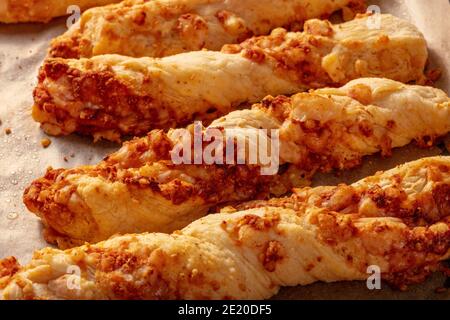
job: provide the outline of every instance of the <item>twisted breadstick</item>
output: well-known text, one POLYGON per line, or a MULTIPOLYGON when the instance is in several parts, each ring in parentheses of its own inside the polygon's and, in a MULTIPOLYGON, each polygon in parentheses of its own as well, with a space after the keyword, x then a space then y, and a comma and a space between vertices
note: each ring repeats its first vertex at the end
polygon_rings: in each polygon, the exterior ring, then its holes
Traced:
POLYGON ((300 27, 305 20, 312 18, 323 18, 340 9, 344 9, 345 13, 359 12, 364 9, 364 0, 255 0, 155 0, 151 1, 131 0, 112 6, 97 8, 82 15, 80 22, 63 35, 53 40, 50 55, 54 57, 70 58, 91 57, 97 55, 113 53, 136 57, 161 57, 188 51, 194 51, 203 49, 220 50, 223 45, 241 42, 253 35, 265 35, 277 27, 300 27))
POLYGON ((325 171, 356 167, 363 156, 380 152, 384 155, 389 155, 392 148, 403 146, 415 140, 426 146, 431 145, 436 138, 450 131, 450 99, 440 90, 429 87, 407 85, 387 79, 367 78, 352 81, 343 87, 335 89, 323 89, 295 95, 290 98, 282 96, 275 98, 269 97, 249 110, 236 111, 212 123, 209 128, 234 129, 238 128, 273 129, 279 131, 279 169, 276 175, 261 175, 260 162, 252 164, 247 157, 245 164, 173 164, 171 153, 178 145, 178 130, 171 130, 167 134, 157 130, 150 132, 147 137, 128 142, 118 151, 96 166, 88 166, 72 169, 49 170, 44 177, 33 182, 24 195, 24 201, 28 208, 42 219, 47 228, 46 239, 64 248, 84 241, 95 242, 106 239, 116 233, 134 233, 146 231, 169 232, 183 227, 192 221, 204 215, 214 206, 232 201, 240 201, 284 194, 293 186, 305 185, 305 181, 317 170, 325 171))
POLYGON ((427 59, 426 43, 422 35, 412 24, 389 15, 382 15, 378 17, 361 17, 349 22, 333 26, 328 21, 312 20, 307 22, 303 33, 287 32, 283 29, 277 29, 270 36, 253 38, 241 44, 226 47, 220 52, 201 51, 185 53, 160 59, 148 58, 135 59, 116 55, 99 56, 89 59, 48 59, 40 72, 39 83, 34 93, 35 101, 33 115, 47 133, 55 135, 65 135, 75 132, 93 135, 97 139, 119 140, 121 135, 143 135, 151 129, 174 127, 190 123, 194 118, 207 121, 229 112, 246 102, 258 102, 267 95, 290 94, 306 89, 346 83, 350 80, 364 76, 380 76, 404 82, 422 79, 424 66, 427 59), (380 29, 373 24, 372 18, 380 19, 380 29))
POLYGON ((172 234, 149 233, 120 236, 94 245, 87 245, 64 251, 49 248, 36 252, 30 264, 19 268, 12 258, 3 261, 4 288, 1 294, 4 299, 203 299, 257 299, 268 298, 275 294, 281 286, 305 285, 317 281, 363 280, 368 277, 367 268, 373 264, 379 267, 383 278, 395 285, 400 286, 423 281, 427 275, 438 269, 440 261, 450 258, 450 157, 423 158, 350 185, 299 189, 291 197, 250 204, 242 211, 209 215, 172 234))
POLYGON ((82 10, 97 6, 102 6, 113 3, 119 2, 121 0, 40 0, 0 0, 0 23, 36 22, 47 22, 56 17, 67 15, 67 11, 70 6, 76 5, 82 10))

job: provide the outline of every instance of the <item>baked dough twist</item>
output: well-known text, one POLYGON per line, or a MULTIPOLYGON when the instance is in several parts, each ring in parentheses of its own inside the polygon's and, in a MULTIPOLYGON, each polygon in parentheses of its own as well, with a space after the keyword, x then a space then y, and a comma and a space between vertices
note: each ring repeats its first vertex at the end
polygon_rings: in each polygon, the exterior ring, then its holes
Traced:
POLYGON ((48 22, 53 18, 66 15, 69 7, 74 5, 78 6, 82 11, 96 6, 102 6, 113 3, 119 2, 121 0, 41 0, 0 0, 0 23, 40 22, 48 22))
POLYGON ((344 84, 353 79, 368 76, 380 76, 403 82, 423 81, 423 72, 427 57, 427 46, 422 34, 410 23, 389 15, 382 15, 377 18, 364 16, 339 25, 331 25, 328 21, 310 20, 305 24, 305 32, 287 32, 283 29, 275 29, 271 35, 252 38, 239 45, 226 46, 221 52, 203 51, 191 52, 163 58, 132 58, 115 55, 104 55, 81 60, 55 58, 46 61, 40 72, 38 85, 34 93, 35 101, 33 116, 48 134, 65 135, 75 132, 92 135, 97 139, 119 140, 122 135, 142 136, 151 129, 177 127, 191 123, 193 119, 208 121, 233 110, 245 103, 259 102, 267 95, 292 94, 306 89, 344 84), (371 25, 380 19, 380 29, 371 25))
POLYGON ((265 35, 277 27, 300 28, 305 20, 313 18, 325 18, 335 11, 343 9, 345 14, 352 16, 354 12, 360 12, 365 9, 364 0, 255 0, 155 0, 151 1, 133 0, 124 1, 119 4, 90 10, 82 15, 80 22, 64 34, 53 41, 50 53, 53 57, 71 58, 90 57, 103 54, 118 54, 136 57, 162 57, 188 51, 195 51, 203 49, 218 50, 225 44, 238 43, 254 35, 265 35))
POLYGON ((404 146, 414 140, 425 146, 430 146, 437 137, 444 135, 450 130, 450 100, 443 91, 430 87, 407 85, 387 79, 366 78, 352 81, 341 88, 321 89, 288 97, 269 97, 249 110, 235 111, 212 123, 211 128, 234 129, 238 128, 271 129, 279 130, 279 169, 276 175, 262 175, 258 163, 251 163, 249 158, 244 159, 248 165, 216 164, 183 164, 175 165, 172 161, 171 153, 178 145, 177 133, 182 129, 171 130, 167 133, 157 130, 150 132, 146 137, 128 142, 118 151, 99 164, 71 169, 49 170, 44 177, 33 182, 24 193, 24 201, 28 208, 42 219, 47 228, 46 237, 48 241, 55 242, 61 247, 73 246, 81 241, 97 242, 117 233, 134 233, 146 231, 169 232, 183 227, 192 221, 204 215, 215 206, 233 201, 242 201, 287 193, 294 186, 302 185, 317 170, 323 171, 356 167, 364 156, 380 152, 387 157, 393 148, 404 146))
POLYGON ((170 235, 157 233, 134 234, 121 236, 93 245, 86 245, 65 251, 49 248, 37 251, 29 264, 19 268, 12 257, 4 261, 0 274, 4 274, 1 296, 5 299, 255 299, 268 298, 277 293, 281 286, 305 285, 318 281, 364 280, 368 278, 367 266, 378 266, 384 279, 401 288, 408 284, 423 281, 427 275, 439 268, 439 263, 450 257, 450 156, 421 159, 362 180, 351 185, 297 189, 291 197, 247 204, 242 211, 209 215, 170 235))

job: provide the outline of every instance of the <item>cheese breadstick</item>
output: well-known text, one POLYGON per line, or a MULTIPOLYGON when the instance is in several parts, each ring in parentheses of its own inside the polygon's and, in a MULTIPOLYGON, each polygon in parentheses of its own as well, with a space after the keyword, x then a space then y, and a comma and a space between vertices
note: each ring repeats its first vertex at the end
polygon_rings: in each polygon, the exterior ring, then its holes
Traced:
POLYGON ((287 32, 283 29, 277 29, 269 36, 252 38, 239 45, 226 46, 221 52, 203 51, 185 53, 160 59, 150 58, 138 59, 115 55, 104 55, 86 59, 50 59, 46 61, 40 72, 38 85, 34 94, 35 101, 33 116, 47 133, 54 135, 66 135, 76 132, 116 141, 123 135, 145 135, 150 129, 177 127, 189 124, 195 119, 207 122, 231 111, 246 103, 257 103, 267 95, 292 94, 310 88, 342 85, 355 78, 380 76, 403 82, 421 81, 427 57, 426 43, 421 33, 410 23, 389 15, 380 15, 380 29, 371 24, 370 17, 364 16, 343 24, 333 25, 326 21, 311 20, 306 23, 304 32, 287 32))
POLYGON ((53 40, 50 55, 54 57, 71 58, 90 57, 103 54, 118 54, 136 57, 161 57, 200 49, 219 50, 224 44, 238 43, 254 35, 265 35, 277 27, 287 27, 291 29, 301 28, 304 21, 313 18, 325 18, 335 11, 343 9, 345 15, 350 16, 365 10, 364 0, 244 0, 154 0, 150 1, 132 0, 105 7, 96 8, 83 14, 79 22, 63 35, 53 40))
POLYGON ((12 257, 0 264, 0 274, 4 275, 0 296, 4 299, 265 299, 275 295, 281 286, 306 285, 317 281, 332 282, 337 281, 366 280, 370 274, 369 266, 378 268, 383 279, 402 289, 409 284, 424 281, 429 274, 439 269, 440 262, 450 257, 450 157, 435 157, 422 159, 364 179, 351 185, 298 189, 291 197, 250 204, 243 210, 232 213, 222 213, 209 215, 172 234, 150 233, 124 235, 93 245, 86 245, 65 251, 49 248, 37 251, 29 264, 20 268, 12 257))
MULTIPOLYGON (((450 131, 450 99, 441 90, 430 87, 407 85, 387 79, 368 78, 355 80, 340 88, 321 89, 288 97, 269 97, 249 110, 235 111, 215 121, 206 129, 200 130, 201 154, 214 143, 203 138, 213 127, 221 130, 246 129, 261 132, 268 137, 274 129, 278 136, 279 155, 270 161, 275 170, 266 174, 262 173, 263 161, 251 161, 250 157, 261 150, 246 149, 242 164, 216 161, 208 163, 204 156, 196 165, 191 157, 198 151, 190 137, 195 133, 189 132, 189 148, 179 151, 181 129, 164 132, 157 130, 151 132, 145 137, 125 143, 123 147, 98 165, 48 171, 44 177, 33 182, 24 195, 24 202, 30 210, 41 218, 45 225, 47 240, 62 247, 71 246, 78 243, 101 241, 117 233, 134 233, 148 231, 169 232, 180 228, 206 214, 216 206, 234 202, 281 195, 288 192, 292 186, 304 185, 314 172, 353 168, 361 163, 362 157, 380 152, 387 157, 393 149, 415 141, 425 146, 431 146, 435 139, 450 131), (177 156, 186 151, 189 161, 181 161, 177 156)), ((238 131, 237 137, 257 144, 244 130, 238 131)), ((233 159, 239 152, 232 148, 233 159)))

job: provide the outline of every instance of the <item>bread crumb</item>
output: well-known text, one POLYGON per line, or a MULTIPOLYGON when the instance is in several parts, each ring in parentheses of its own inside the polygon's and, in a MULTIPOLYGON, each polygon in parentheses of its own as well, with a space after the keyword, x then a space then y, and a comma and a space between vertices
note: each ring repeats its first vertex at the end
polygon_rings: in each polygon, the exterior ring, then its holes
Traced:
POLYGON ((435 289, 435 293, 439 293, 438 294, 446 292, 448 290, 444 287, 439 287, 435 289))
POLYGON ((12 131, 11 128, 6 128, 5 131, 6 134, 9 135, 13 132, 12 131))
POLYGON ((41 140, 41 144, 43 148, 48 148, 50 146, 51 142, 51 140, 47 138, 45 138, 41 140))
POLYGON ((439 69, 431 69, 426 72, 426 75, 427 79, 433 83, 437 81, 441 78, 442 74, 442 71, 439 69))

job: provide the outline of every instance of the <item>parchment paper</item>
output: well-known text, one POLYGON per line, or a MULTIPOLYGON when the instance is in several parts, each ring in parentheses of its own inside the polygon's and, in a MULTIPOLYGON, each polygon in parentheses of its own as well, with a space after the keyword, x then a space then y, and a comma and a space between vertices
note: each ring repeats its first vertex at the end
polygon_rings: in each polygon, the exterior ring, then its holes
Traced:
MULTIPOLYGON (((45 150, 39 142, 46 136, 31 118, 32 92, 36 83, 37 71, 46 53, 50 39, 65 31, 65 19, 59 19, 47 25, 34 24, 22 25, 0 25, 0 119, 3 123, 0 127, 0 258, 12 255, 16 256, 23 264, 29 260, 34 250, 47 246, 41 235, 41 227, 38 219, 27 211, 22 202, 22 193, 32 180, 41 176, 48 166, 59 167, 71 167, 83 164, 96 163, 108 153, 118 148, 117 145, 105 143, 93 144, 91 139, 74 136, 58 138, 50 137, 52 144, 45 150), (4 132, 8 127, 13 132, 8 135, 4 132)), ((430 60, 433 67, 439 67, 443 73, 442 78, 436 85, 450 94, 450 46, 449 41, 450 19, 450 6, 448 0, 382 0, 368 2, 380 6, 382 13, 390 13, 413 22, 426 36, 430 51, 430 60)), ((427 283, 412 287, 408 292, 393 291, 387 285, 383 285, 381 290, 368 290, 364 282, 352 282, 328 284, 320 283, 304 287, 283 288, 274 299, 371 299, 376 298, 399 299, 450 299, 450 292, 436 294, 435 288, 442 286, 444 281, 443 276, 435 275, 427 283)), ((351 171, 317 176, 314 185, 330 185, 343 182, 350 183, 377 171, 391 168, 398 164, 423 157, 441 154, 444 149, 439 147, 424 150, 411 146, 395 150, 393 157, 386 159, 375 156, 366 158, 363 166, 351 171)))

